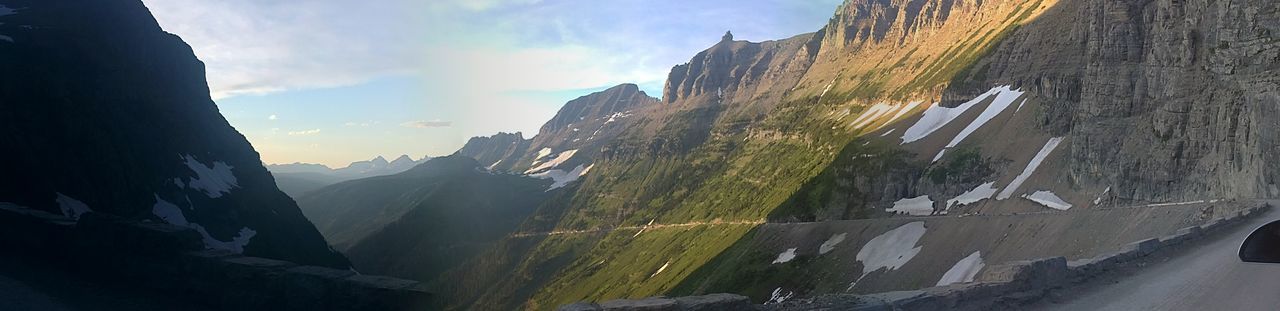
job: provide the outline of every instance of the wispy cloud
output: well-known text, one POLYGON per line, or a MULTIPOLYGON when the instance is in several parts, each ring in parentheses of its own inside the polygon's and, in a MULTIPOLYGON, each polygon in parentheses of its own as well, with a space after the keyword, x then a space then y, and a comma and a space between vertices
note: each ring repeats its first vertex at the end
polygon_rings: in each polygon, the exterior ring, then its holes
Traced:
POLYGON ((278 1, 235 0, 216 1, 195 0, 144 0, 165 30, 179 35, 189 44, 207 67, 211 93, 215 99, 244 94, 262 94, 288 90, 349 85, 388 75, 408 74, 416 70, 421 48, 420 14, 415 13, 409 0, 392 0, 363 2, 286 0, 278 1))
POLYGON ((276 120, 278 119, 277 115, 273 114, 271 115, 269 115, 267 119, 270 120, 276 120))
POLYGON ((400 125, 404 127, 415 128, 434 128, 451 127, 454 122, 437 120, 433 120, 431 121, 412 121, 403 123, 400 125))
POLYGON ((292 136, 301 136, 312 135, 320 133, 322 131, 319 129, 311 129, 309 130, 295 131, 291 131, 287 133, 287 135, 292 136))

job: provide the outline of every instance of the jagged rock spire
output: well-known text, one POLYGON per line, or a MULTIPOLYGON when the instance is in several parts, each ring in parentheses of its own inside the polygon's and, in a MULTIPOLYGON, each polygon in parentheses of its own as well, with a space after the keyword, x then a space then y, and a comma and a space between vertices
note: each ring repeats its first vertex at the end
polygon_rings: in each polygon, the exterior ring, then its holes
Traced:
POLYGON ((732 31, 726 31, 726 32, 722 38, 722 42, 728 42, 733 41, 733 34, 730 32, 732 31))

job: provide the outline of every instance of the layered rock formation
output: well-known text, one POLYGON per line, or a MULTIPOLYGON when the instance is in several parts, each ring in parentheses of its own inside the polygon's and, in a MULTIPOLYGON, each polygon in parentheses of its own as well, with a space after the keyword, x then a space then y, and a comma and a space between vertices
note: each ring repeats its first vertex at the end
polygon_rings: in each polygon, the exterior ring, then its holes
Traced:
POLYGON ((0 201, 74 217, 93 212, 188 227, 202 233, 205 246, 259 256, 345 269, 349 266, 345 258, 332 250, 291 199, 279 190, 248 141, 227 123, 209 97, 203 65, 177 36, 163 32, 140 1, 38 1, 4 0, 0 4, 15 11, 0 17, 0 140, 7 151, 0 154, 0 201))

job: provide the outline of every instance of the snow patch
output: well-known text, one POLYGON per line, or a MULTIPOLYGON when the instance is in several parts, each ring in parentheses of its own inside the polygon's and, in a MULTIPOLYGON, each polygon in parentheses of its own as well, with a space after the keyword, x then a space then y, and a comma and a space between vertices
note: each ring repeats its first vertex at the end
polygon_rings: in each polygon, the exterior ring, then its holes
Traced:
POLYGON ((980 251, 975 251, 974 253, 962 259, 947 271, 937 283, 936 286, 943 286, 958 283, 965 283, 972 282, 976 276, 985 266, 980 251))
POLYGON ((1029 99, 1028 97, 1028 99, 1024 99, 1018 106, 1015 110, 1015 113, 1019 112, 1024 105, 1026 104, 1029 99))
POLYGON ((152 210, 152 214, 169 224, 186 227, 190 226, 181 209, 176 205, 160 198, 158 194, 154 194, 156 202, 153 206, 152 210))
POLYGON ((953 206, 961 206, 975 203, 985 199, 991 198, 999 189, 994 186, 995 182, 990 182, 983 184, 952 199, 947 201, 947 208, 949 209, 953 206))
POLYGON ((773 264, 784 263, 788 262, 792 260, 796 257, 796 252, 797 248, 791 248, 779 254, 777 258, 771 263, 773 264))
POLYGON ((892 122, 904 116, 911 111, 913 110, 924 102, 910 102, 903 108, 899 110, 894 116, 889 119, 889 122, 892 122))
POLYGON ((220 197, 224 194, 229 193, 232 188, 239 188, 237 180, 232 171, 233 167, 223 162, 217 161, 212 162, 212 166, 200 162, 190 155, 186 155, 182 157, 187 167, 196 174, 196 177, 189 179, 187 186, 193 189, 202 190, 209 198, 216 198, 220 197))
POLYGON ((793 297, 795 293, 793 291, 789 291, 785 294, 781 294, 782 288, 780 287, 774 290, 771 295, 770 299, 763 304, 767 304, 765 305, 771 304, 775 304, 784 302, 793 297))
POLYGON ((1033 158, 1024 169, 1024 171, 1019 175, 1007 186, 1003 189, 997 197, 998 201, 1007 199, 1013 195, 1021 185, 1024 182, 1032 175, 1041 163, 1062 141, 1064 137, 1055 137, 1048 140, 1042 148, 1033 158))
POLYGON ((1112 187, 1108 186, 1099 197, 1096 198, 1093 202, 1094 205, 1099 205, 1106 195, 1110 192, 1111 188, 1112 187))
POLYGON ((848 289, 852 289, 860 280, 871 273, 882 269, 889 271, 899 269, 913 258, 921 251, 922 247, 916 245, 927 231, 924 222, 912 222, 891 230, 872 239, 865 244, 856 256, 856 260, 862 263, 863 267, 861 276, 849 285, 848 289))
POLYGON ((641 228, 638 232, 633 235, 633 238, 637 237, 639 235, 645 231, 650 226, 657 220, 655 219, 651 219, 650 222, 641 228))
POLYGON ((844 241, 848 233, 840 233, 833 236, 820 245, 819 250, 819 255, 825 254, 835 249, 835 246, 844 241))
POLYGON ((893 207, 885 210, 889 212, 899 213, 917 216, 926 216, 934 213, 933 201, 926 195, 913 198, 905 198, 895 202, 893 207))
POLYGON ((897 129, 890 129, 890 130, 879 136, 881 137, 885 137, 890 135, 897 129))
POLYGON ((256 235, 256 231, 246 227, 241 229, 235 237, 230 241, 221 241, 212 237, 203 226, 192 222, 189 227, 200 233, 207 249, 217 249, 228 250, 237 253, 243 253, 244 249, 250 242, 252 238, 256 235))
POLYGON ((541 163, 543 159, 552 153, 552 149, 543 147, 544 148, 539 151, 538 152, 535 157, 533 163, 532 161, 531 166, 536 166, 540 163, 541 163))
POLYGON ((657 275, 662 272, 668 267, 671 262, 669 261, 663 264, 657 271, 653 273, 650 277, 651 278, 657 275))
MULTIPOLYGON (((1025 93, 1019 90, 1014 90, 1009 86, 1002 86, 993 89, 987 93, 995 92, 996 97, 979 116, 955 136, 933 160, 935 162, 940 159, 943 153, 947 150, 956 146, 974 132, 1004 111, 1017 99, 1025 93)), ((988 94, 982 98, 989 97, 988 94)))
POLYGON ((554 158, 548 161, 526 171, 525 174, 529 174, 534 173, 553 168, 557 166, 570 159, 578 151, 575 149, 573 150, 568 150, 560 153, 554 158))
POLYGON ((617 112, 609 116, 609 117, 604 123, 606 124, 617 121, 619 119, 629 117, 632 115, 628 112, 617 112))
POLYGON ((60 193, 56 193, 56 202, 64 216, 68 217, 74 220, 78 220, 79 217, 84 214, 93 211, 85 203, 60 193))
POLYGON ((594 164, 589 166, 579 165, 571 171, 567 172, 557 169, 555 169, 527 176, 541 179, 550 179, 555 182, 546 190, 549 191, 566 186, 566 185, 579 179, 590 171, 594 164))
POLYGON ((1028 195, 1023 195, 1022 197, 1051 208, 1059 210, 1066 210, 1071 209, 1072 205, 1059 197, 1055 194, 1049 191, 1040 190, 1028 195))
POLYGON ((877 103, 870 107, 850 124, 856 129, 864 127, 873 123, 880 118, 894 111, 898 107, 895 105, 891 105, 883 103, 877 103))
POLYGON ((918 121, 904 133, 902 140, 902 144, 910 143, 924 138, 946 125, 950 122, 957 118, 969 109, 991 96, 999 93, 1000 89, 998 86, 977 97, 954 108, 941 107, 939 103, 935 103, 926 110, 918 121))

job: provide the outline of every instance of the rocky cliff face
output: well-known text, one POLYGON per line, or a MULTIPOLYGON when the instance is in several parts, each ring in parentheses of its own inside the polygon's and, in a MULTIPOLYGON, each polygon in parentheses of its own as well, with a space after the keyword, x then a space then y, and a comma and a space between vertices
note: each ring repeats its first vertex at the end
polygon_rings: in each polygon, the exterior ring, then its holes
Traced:
POLYGON ((178 37, 163 32, 140 1, 39 1, 3 0, 0 5, 14 11, 0 14, 0 107, 0 143, 7 147, 0 155, 0 202, 7 202, 75 217, 91 211, 132 219, 164 222, 195 229, 203 235, 205 246, 307 264, 344 268, 349 266, 344 256, 334 252, 289 197, 279 191, 250 144, 226 122, 209 96, 202 64, 178 37))
POLYGON ((1269 197, 1277 195, 1275 159, 1278 91, 1277 86, 1280 64, 1280 5, 1273 1, 1157 1, 1135 2, 1088 1, 1065 3, 1046 16, 1046 24, 1026 28, 988 60, 992 63, 990 75, 1025 85, 1050 103, 1041 115, 1041 130, 1071 137, 1069 160, 1062 171, 1072 183, 1113 188, 1109 195, 1121 201, 1164 201, 1219 197, 1269 197))
POLYGON ((496 169, 505 169, 514 165, 514 159, 524 156, 529 148, 530 140, 523 138, 522 133, 500 133, 487 137, 473 137, 458 151, 454 154, 470 157, 489 167, 496 169))

